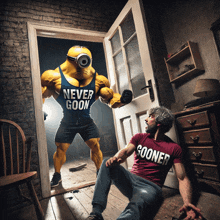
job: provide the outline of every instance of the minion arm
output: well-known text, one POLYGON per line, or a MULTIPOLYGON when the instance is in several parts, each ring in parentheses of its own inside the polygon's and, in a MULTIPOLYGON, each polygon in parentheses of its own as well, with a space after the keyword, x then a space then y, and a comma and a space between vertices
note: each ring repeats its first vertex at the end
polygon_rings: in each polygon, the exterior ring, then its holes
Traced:
POLYGON ((49 98, 50 96, 54 96, 55 100, 58 96, 59 92, 61 85, 60 86, 61 81, 60 78, 60 74, 56 72, 53 70, 48 70, 44 72, 41 77, 42 93, 43 103, 45 100, 45 98, 49 98))
POLYGON ((110 84, 107 78, 102 75, 97 75, 96 78, 96 85, 99 90, 100 99, 103 103, 107 104, 112 108, 117 108, 129 103, 130 102, 132 98, 132 94, 131 91, 127 90, 126 90, 122 93, 125 95, 123 96, 118 93, 114 93, 112 89, 110 89, 110 84), (129 97, 129 101, 123 101, 125 100, 124 96, 128 96, 127 95, 131 97, 129 97))

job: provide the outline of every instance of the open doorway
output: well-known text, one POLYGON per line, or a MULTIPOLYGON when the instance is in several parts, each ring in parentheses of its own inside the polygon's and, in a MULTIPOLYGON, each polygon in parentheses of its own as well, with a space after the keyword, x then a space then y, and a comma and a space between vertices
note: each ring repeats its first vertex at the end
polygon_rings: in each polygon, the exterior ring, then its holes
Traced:
MULTIPOLYGON (((36 125, 36 131, 38 148, 40 175, 42 195, 43 198, 51 196, 50 180, 49 175, 49 166, 47 146, 47 139, 45 129, 45 124, 43 116, 42 106, 43 106, 41 90, 41 82, 40 78, 42 71, 40 69, 39 51, 38 44, 38 37, 48 38, 48 44, 54 40, 60 40, 65 39, 73 42, 63 50, 63 55, 60 55, 60 47, 56 46, 58 50, 57 54, 63 58, 57 61, 57 65, 55 61, 51 62, 56 64, 54 67, 51 66, 45 69, 51 69, 55 68, 63 62, 64 62, 66 58, 66 54, 69 48, 75 44, 74 41, 83 41, 83 45, 87 46, 86 44, 90 42, 93 43, 98 43, 102 49, 102 54, 103 54, 103 40, 106 33, 104 32, 91 31, 79 29, 62 27, 58 27, 51 25, 47 25, 39 23, 32 22, 28 22, 28 34, 30 54, 31 66, 31 72, 33 88, 33 93, 35 109, 36 125)), ((115 129, 109 129, 109 125, 107 125, 107 121, 109 121, 111 113, 111 109, 107 106, 97 100, 97 101, 92 108, 96 108, 100 111, 93 111, 92 116, 94 119, 97 118, 96 122, 99 128, 99 124, 98 120, 101 119, 104 123, 109 132, 115 129), (107 117, 102 116, 103 112, 109 112, 107 117)), ((97 66, 97 73, 105 75, 106 71, 101 70, 101 72, 97 66)), ((105 143, 108 142, 107 135, 103 135, 102 139, 105 143)), ((87 152, 89 152, 88 146, 85 146, 87 152)), ((98 64, 100 57, 96 58, 98 64)), ((110 152, 105 151, 108 155, 110 152)), ((93 53, 93 49, 91 49, 92 54, 93 53)), ((54 128, 50 130, 57 130, 54 128)), ((94 49, 96 46, 93 46, 94 49)), ((117 147, 115 143, 116 149, 117 147)), ((105 60, 104 63, 105 66, 105 60)))
MULTIPOLYGON (((67 53, 70 48, 75 45, 85 46, 92 52, 93 60, 92 65, 98 74, 103 75, 107 77, 107 73, 105 61, 105 57, 102 43, 70 40, 53 38, 41 37, 37 37, 40 66, 40 74, 49 69, 55 69, 64 62, 65 62, 67 53)), ((100 146, 104 156, 113 156, 117 151, 117 144, 115 134, 112 111, 108 106, 100 102, 99 98, 92 106, 91 111, 91 116, 94 120, 99 129, 100 137, 100 146)), ((43 111, 46 112, 47 116, 46 120, 44 121, 47 143, 47 147, 49 166, 49 172, 51 176, 54 172, 53 159, 53 155, 56 150, 55 140, 55 136, 61 120, 63 116, 62 108, 53 97, 49 97, 51 98, 46 99, 43 105, 43 111)), ((90 149, 85 143, 78 133, 67 151, 66 158, 66 164, 72 165, 75 160, 90 158, 90 149)), ((65 181, 70 181, 74 182, 74 180, 65 179, 62 174, 63 183, 65 186, 65 181)), ((61 174, 63 169, 66 169, 67 166, 61 168, 61 174)), ((64 170, 66 174, 69 171, 64 170)), ((50 180, 52 178, 50 175, 50 180)))
MULTIPOLYGON (((38 46, 40 66, 40 74, 49 69, 54 69, 63 63, 66 59, 66 55, 69 49, 70 48, 75 45, 85 46, 92 52, 93 60, 92 65, 99 75, 103 75, 107 77, 107 73, 105 61, 105 57, 102 43, 96 42, 77 41, 73 40, 62 39, 41 37, 37 37, 38 42, 38 46)), ((117 152, 117 146, 113 121, 112 110, 106 105, 97 100, 93 105, 91 109, 91 116, 94 120, 99 129, 100 135, 100 145, 104 156, 111 156, 117 152)), ((43 105, 43 110, 48 114, 47 118, 44 122, 47 141, 47 147, 49 164, 49 168, 53 170, 53 155, 56 150, 55 139, 56 132, 58 128, 63 115, 61 106, 60 106, 53 97, 46 99, 43 105)), ((86 158, 90 158, 90 150, 79 135, 76 135, 75 139, 69 148, 66 155, 67 159, 66 163, 73 161, 75 159, 86 158)))

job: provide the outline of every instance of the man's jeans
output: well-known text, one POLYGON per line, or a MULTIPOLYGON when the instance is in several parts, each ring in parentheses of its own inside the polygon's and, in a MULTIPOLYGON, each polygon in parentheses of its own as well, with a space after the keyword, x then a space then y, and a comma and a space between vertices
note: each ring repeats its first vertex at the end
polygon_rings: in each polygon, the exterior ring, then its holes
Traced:
POLYGON ((130 200, 127 206, 117 219, 118 220, 137 220, 141 219, 145 220, 149 219, 153 219, 160 207, 163 201, 162 190, 159 186, 143 178, 131 173, 123 167, 119 165, 115 166, 108 167, 107 168, 105 164, 107 160, 106 158, 103 162, 98 174, 92 203, 93 205, 98 204, 105 210, 107 203, 107 198, 110 188, 112 182, 122 193, 124 195, 130 200))

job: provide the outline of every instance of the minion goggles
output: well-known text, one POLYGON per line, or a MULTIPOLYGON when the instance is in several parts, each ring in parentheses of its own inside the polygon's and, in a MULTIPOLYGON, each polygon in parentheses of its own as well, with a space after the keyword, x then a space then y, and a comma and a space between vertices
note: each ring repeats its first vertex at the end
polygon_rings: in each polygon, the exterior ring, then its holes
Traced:
POLYGON ((76 57, 68 56, 67 54, 67 58, 71 61, 73 61, 78 62, 76 63, 80 66, 79 67, 83 68, 87 68, 91 63, 91 59, 88 54, 82 53, 80 54, 76 57))

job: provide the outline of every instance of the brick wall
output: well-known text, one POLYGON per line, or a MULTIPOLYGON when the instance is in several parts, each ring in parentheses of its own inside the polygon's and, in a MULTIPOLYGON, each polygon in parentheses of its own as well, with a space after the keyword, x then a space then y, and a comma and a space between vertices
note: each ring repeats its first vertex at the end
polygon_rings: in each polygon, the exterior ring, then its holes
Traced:
MULTIPOLYGON (((1 64, 0 81, 0 118, 3 118, 15 121, 22 127, 27 137, 33 137, 34 140, 32 154, 32 170, 39 170, 38 163, 38 156, 36 138, 36 128, 32 87, 30 63, 28 39, 27 21, 40 22, 45 24, 84 29, 96 31, 107 31, 127 1, 127 0, 120 1, 96 0, 82 0, 78 1, 72 0, 64 0, 60 1, 56 0, 38 0, 34 1, 28 0, 6 0, 0 3, 0 60, 1 64)), ((35 183, 37 190, 37 192, 40 196, 40 179, 37 179, 35 183)))

